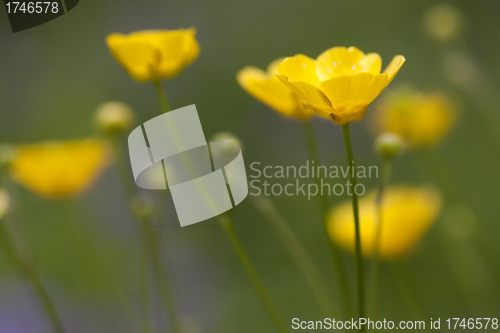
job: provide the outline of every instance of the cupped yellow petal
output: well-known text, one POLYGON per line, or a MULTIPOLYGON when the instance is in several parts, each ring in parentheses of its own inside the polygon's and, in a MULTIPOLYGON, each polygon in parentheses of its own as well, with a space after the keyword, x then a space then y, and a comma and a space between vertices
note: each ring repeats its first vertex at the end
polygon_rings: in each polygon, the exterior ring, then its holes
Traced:
POLYGON ((160 51, 161 53, 161 62, 159 67, 160 75, 166 78, 171 78, 179 74, 185 67, 196 59, 199 53, 199 46, 195 38, 196 30, 192 28, 187 30, 161 31, 157 33, 153 42, 160 51))
POLYGON ((375 53, 369 53, 363 57, 358 64, 357 68, 358 68, 359 72, 369 72, 373 74, 373 75, 380 74, 381 70, 382 62, 382 60, 379 54, 375 53))
MULTIPOLYGON (((430 188, 401 186, 388 187, 383 200, 383 215, 379 253, 381 258, 388 260, 407 256, 438 217, 441 207, 440 195, 430 188)), ((354 253, 355 240, 354 221, 350 202, 345 202, 332 209, 328 222, 329 234, 339 246, 354 253)), ((375 192, 373 191, 360 199, 360 230, 363 256, 371 257, 374 251, 377 222, 375 201, 375 192)))
POLYGON ((105 39, 111 51, 120 64, 122 64, 132 77, 140 81, 144 81, 157 80, 163 78, 171 78, 179 74, 185 67, 196 59, 199 53, 199 45, 195 38, 196 31, 193 27, 189 29, 169 30, 151 30, 135 32, 128 35, 118 34, 112 34, 105 39))
POLYGON ((364 71, 370 71, 361 66, 362 64, 368 68, 376 67, 377 60, 373 53, 369 55, 371 56, 364 61, 365 54, 355 47, 351 47, 347 48, 343 47, 334 47, 327 50, 318 57, 316 61, 316 72, 320 81, 323 81, 335 76, 342 75, 349 75, 358 73, 364 71))
POLYGON ((347 122, 360 120, 364 115, 369 105, 380 93, 387 86, 388 74, 380 74, 374 75, 367 72, 363 72, 355 75, 346 75, 336 76, 320 83, 319 87, 323 93, 327 96, 331 103, 333 109, 332 116, 334 121, 339 124, 343 124, 347 122))
POLYGON ((161 60, 161 54, 157 48, 147 41, 133 40, 129 40, 126 36, 119 34, 113 34, 107 37, 107 43, 113 55, 117 60, 128 72, 133 78, 142 82, 154 79, 153 74, 159 72, 159 67, 161 60))
POLYGON ((306 102, 309 106, 311 108, 322 117, 329 118, 333 110, 330 102, 324 93, 318 88, 310 83, 298 81, 290 82, 286 76, 282 75, 276 75, 278 79, 294 92, 298 97, 301 101, 306 102))
POLYGON ((72 197, 82 192, 90 186, 109 162, 110 158, 110 150, 106 142, 93 139, 87 139, 63 142, 47 142, 29 145, 22 145, 17 148, 16 156, 10 166, 10 173, 15 180, 37 193, 43 196, 55 199, 72 197))
POLYGON ((244 90, 255 98, 268 105, 277 111, 287 116, 299 116, 302 106, 298 99, 292 91, 277 78, 274 75, 270 76, 260 69, 253 67, 246 67, 237 74, 237 81, 244 90))
POLYGON ((384 69, 383 73, 385 73, 389 75, 389 79, 388 80, 387 85, 390 84, 393 79, 399 71, 402 66, 405 62, 406 61, 405 57, 401 55, 396 55, 392 60, 390 64, 384 69))
POLYGON ((288 81, 293 82, 299 81, 308 83, 312 85, 316 86, 319 82, 318 78, 316 74, 316 64, 315 60, 301 54, 299 54, 292 57, 285 58, 279 65, 278 69, 276 74, 280 76, 286 76, 288 81))

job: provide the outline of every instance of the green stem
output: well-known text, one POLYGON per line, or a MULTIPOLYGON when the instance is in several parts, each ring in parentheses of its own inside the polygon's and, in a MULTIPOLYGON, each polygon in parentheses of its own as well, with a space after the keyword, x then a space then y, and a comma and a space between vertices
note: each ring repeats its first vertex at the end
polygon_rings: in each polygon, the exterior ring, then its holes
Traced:
POLYGON ((250 195, 248 198, 255 208, 258 211, 268 220, 271 226, 279 236, 282 243, 290 255, 297 265, 300 271, 325 315, 332 317, 339 312, 337 307, 330 301, 328 286, 323 278, 320 271, 315 264, 299 240, 290 228, 271 200, 267 197, 263 196, 254 196, 250 195))
MULTIPOLYGON (((358 312, 359 318, 365 318, 365 298, 364 275, 363 259, 362 255, 360 229, 358 197, 356 193, 356 188, 357 182, 355 170, 353 170, 355 166, 354 161, 350 133, 349 123, 342 125, 348 163, 351 169, 350 176, 353 190, 352 195, 352 203, 355 226, 355 247, 356 269, 357 282, 358 302, 358 312)), ((364 327, 359 330, 364 333, 364 327)))
POLYGON ((183 332, 182 325, 176 307, 173 294, 170 288, 170 282, 162 264, 160 246, 160 240, 158 236, 151 227, 148 220, 143 220, 143 225, 145 237, 149 246, 149 252, 151 256, 154 277, 159 289, 162 301, 166 307, 167 312, 172 322, 172 327, 174 332, 183 332))
MULTIPOLYGON (((141 231, 143 236, 143 247, 146 252, 145 256, 151 260, 155 282, 160 291, 162 301, 165 305, 168 317, 172 322, 172 326, 175 332, 181 332, 181 322, 176 309, 175 304, 167 276, 163 271, 163 266, 161 260, 159 241, 153 231, 150 224, 149 217, 142 216, 131 209, 131 212, 141 231)), ((133 205, 133 200, 137 198, 137 191, 135 185, 132 181, 132 176, 129 171, 126 164, 122 145, 118 137, 112 137, 111 140, 115 155, 117 167, 122 180, 123 185, 129 201, 129 205, 133 205)), ((149 297, 148 293, 142 292, 142 296, 144 305, 149 304, 149 297)), ((143 276, 147 276, 147 272, 143 272, 142 282, 147 284, 147 279, 143 276)), ((146 312, 146 318, 151 318, 151 314, 146 312)), ((149 306, 145 306, 145 311, 148 311, 149 306)), ((146 269, 148 265, 143 265, 146 269)))
POLYGON ((376 318, 376 305, 377 301, 378 285, 380 262, 380 252, 383 224, 383 201, 385 190, 390 178, 392 166, 392 159, 384 158, 381 169, 381 175, 377 192, 375 206, 376 204, 376 216, 375 233, 373 253, 371 268, 371 275, 370 288, 371 292, 369 304, 369 315, 374 318, 376 318))
POLYGON ((0 241, 5 252, 14 265, 23 273, 32 286, 38 296, 50 322, 53 328, 56 333, 64 333, 64 329, 56 311, 55 307, 48 293, 42 283, 37 273, 29 263, 22 256, 18 251, 10 234, 3 222, 0 225, 0 241))
MULTIPOLYGON (((327 224, 329 208, 328 200, 327 196, 321 193, 318 198, 318 202, 322 218, 322 222, 330 253, 331 262, 338 281, 340 294, 342 298, 342 302, 345 308, 345 314, 346 318, 352 317, 351 291, 350 290, 349 280, 345 270, 340 252, 333 242, 332 238, 329 236, 327 224)), ((303 122, 304 126, 304 130, 310 156, 311 161, 313 161, 319 166, 319 155, 315 138, 313 126, 311 120, 306 120, 303 122)), ((321 188, 321 180, 318 176, 314 178, 319 191, 321 188)))
POLYGON ((162 112, 165 113, 169 112, 171 110, 167 99, 162 87, 162 84, 160 80, 157 80, 153 82, 161 105, 162 112))
POLYGON ((260 299, 279 332, 285 333, 288 332, 287 326, 281 317, 278 311, 269 296, 261 280, 248 256, 234 230, 231 216, 228 214, 223 214, 219 216, 220 223, 230 240, 237 254, 240 261, 244 267, 260 299))

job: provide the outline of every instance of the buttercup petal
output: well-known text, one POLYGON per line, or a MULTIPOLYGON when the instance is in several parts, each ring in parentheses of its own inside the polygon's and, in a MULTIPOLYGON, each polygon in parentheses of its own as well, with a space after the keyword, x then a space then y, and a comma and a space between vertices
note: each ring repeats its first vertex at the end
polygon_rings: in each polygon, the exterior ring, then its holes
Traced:
POLYGON ((348 75, 336 76, 320 83, 320 89, 323 91, 330 101, 334 110, 334 121, 340 124, 350 121, 360 120, 364 115, 369 105, 378 95, 385 88, 388 76, 387 74, 381 74, 375 75, 365 72, 353 75, 348 75))
POLYGON ((375 53, 370 53, 363 57, 363 58, 359 63, 359 71, 364 71, 372 73, 373 75, 380 74, 381 70, 382 62, 382 60, 379 54, 375 53))
POLYGON ((288 116, 296 116, 297 111, 302 109, 300 103, 291 89, 285 85, 274 75, 270 76, 266 73, 259 69, 254 67, 246 67, 237 74, 237 80, 242 88, 255 98, 270 106, 272 108, 288 116))
POLYGON ((306 82, 312 85, 316 86, 319 82, 318 78, 316 75, 316 65, 315 60, 308 57, 304 55, 298 54, 297 56, 291 57, 286 58, 279 64, 277 74, 287 77, 287 81, 293 82, 298 81, 306 82))
POLYGON ((327 50, 318 57, 316 61, 316 73, 320 81, 326 80, 334 76, 349 74, 353 74, 357 72, 361 71, 358 64, 365 57, 364 53, 355 47, 351 47, 347 48, 343 47, 334 47, 327 50))
POLYGON ((400 55, 396 55, 392 60, 390 64, 384 69, 383 73, 389 74, 389 78, 387 84, 388 85, 393 79, 399 71, 402 66, 406 60, 404 56, 400 55))
POLYGON ((193 27, 189 29, 170 30, 151 30, 135 32, 128 35, 114 34, 108 36, 107 41, 109 47, 115 57, 127 70, 131 76, 140 81, 156 80, 163 78, 172 78, 181 72, 185 66, 193 62, 197 57, 199 53, 199 46, 195 38, 196 31, 193 27))
POLYGON ((47 142, 36 144, 19 146, 15 157, 10 168, 11 175, 16 180, 40 195, 55 199, 75 196, 90 186, 109 162, 110 151, 107 142, 91 139, 62 142, 47 142))
POLYGON ((290 82, 288 78, 284 75, 276 75, 279 79, 295 93, 300 99, 308 104, 313 108, 315 112, 328 119, 333 110, 330 102, 323 92, 315 86, 307 82, 295 81, 290 82))
POLYGON ((197 57, 199 53, 199 46, 194 36, 196 32, 195 29, 183 30, 164 31, 159 32, 155 35, 154 42, 155 46, 160 50, 161 54, 160 73, 162 77, 170 78, 176 76, 179 72, 183 70, 185 66, 193 62, 197 57))
POLYGON ((267 74, 268 76, 272 76, 274 77, 278 72, 279 64, 280 66, 281 62, 286 58, 278 58, 269 64, 267 68, 267 74))
POLYGON ((158 49, 154 47, 150 42, 133 39, 129 40, 126 36, 119 34, 111 34, 106 40, 109 48, 116 59, 129 73, 132 77, 139 81, 144 81, 151 80, 155 72, 159 70, 159 66, 161 59, 161 55, 158 49))
MULTIPOLYGON (((379 254, 382 259, 390 260, 407 256, 438 217, 441 207, 440 195, 431 189, 419 187, 394 186, 387 188, 383 208, 384 220, 380 243, 379 254)), ((328 223, 329 234, 339 246, 354 253, 355 241, 354 221, 350 202, 345 202, 332 209, 328 223)), ((359 205, 361 237, 363 256, 370 257, 374 254, 374 249, 376 234, 376 220, 375 191, 372 191, 360 199, 359 205)))

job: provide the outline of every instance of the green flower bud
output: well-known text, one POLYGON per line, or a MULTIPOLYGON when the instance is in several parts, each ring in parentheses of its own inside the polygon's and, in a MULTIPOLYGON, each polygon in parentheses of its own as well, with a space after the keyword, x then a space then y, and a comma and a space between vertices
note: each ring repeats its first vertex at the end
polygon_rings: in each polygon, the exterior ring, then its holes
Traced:
POLYGON ((224 132, 219 132, 213 136, 211 137, 210 141, 213 142, 230 142, 242 147, 242 144, 238 137, 237 137, 233 134, 229 132, 223 131, 224 132))
POLYGON ((375 147, 376 152, 383 158, 389 159, 399 154, 403 151, 405 146, 404 142, 401 137, 396 134, 392 133, 383 133, 376 138, 375 147))
POLYGON ((122 132, 130 128, 133 122, 134 118, 134 113, 132 109, 127 104, 117 101, 107 102, 98 107, 96 114, 96 122, 100 130, 107 134, 114 134, 122 132))

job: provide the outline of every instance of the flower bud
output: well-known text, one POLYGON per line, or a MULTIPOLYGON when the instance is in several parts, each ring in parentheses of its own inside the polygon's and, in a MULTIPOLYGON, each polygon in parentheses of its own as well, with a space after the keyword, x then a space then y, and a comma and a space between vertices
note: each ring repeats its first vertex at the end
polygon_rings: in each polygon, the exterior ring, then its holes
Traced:
POLYGON ((228 151, 224 152, 230 155, 237 152, 238 148, 239 146, 241 149, 242 145, 242 144, 240 140, 233 134, 229 132, 220 132, 216 134, 210 139, 210 142, 229 142, 234 144, 238 146, 238 147, 236 147, 232 145, 231 146, 227 146, 228 151))
POLYGON ((375 149, 378 154, 383 158, 389 159, 400 154, 403 150, 405 145, 401 137, 396 134, 392 133, 383 133, 377 137, 375 144, 375 149))
POLYGON ((464 28, 464 20, 459 10, 451 5, 445 4, 438 4, 431 8, 426 14, 424 20, 424 27, 427 33, 434 39, 439 42, 446 42, 455 40, 460 36, 464 28))
POLYGON ((112 102, 107 102, 98 107, 96 114, 96 121, 98 126, 104 133, 109 134, 115 134, 123 131, 129 128, 132 124, 134 118, 134 114, 132 109, 126 104, 118 101, 114 101, 112 102))

